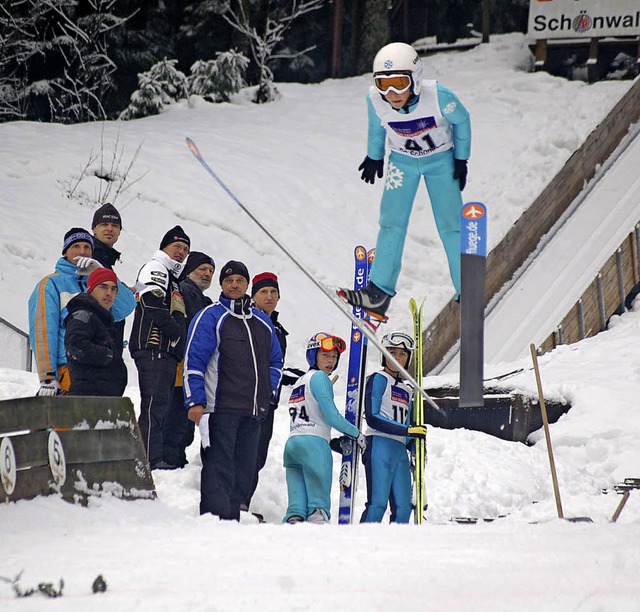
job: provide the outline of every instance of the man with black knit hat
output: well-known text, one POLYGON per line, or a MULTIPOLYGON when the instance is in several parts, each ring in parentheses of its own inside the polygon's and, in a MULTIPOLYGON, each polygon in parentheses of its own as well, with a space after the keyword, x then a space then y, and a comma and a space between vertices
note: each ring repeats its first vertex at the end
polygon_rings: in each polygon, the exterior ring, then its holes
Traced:
POLYGON ((241 262, 232 260, 222 266, 220 274, 221 294, 217 302, 200 311, 190 325, 184 367, 184 396, 189 418, 198 426, 200 432, 202 464, 200 514, 211 513, 223 519, 239 521, 240 507, 247 499, 254 475, 261 421, 267 416, 271 399, 278 391, 283 363, 282 351, 272 323, 265 313, 251 306, 251 298, 246 294, 250 278, 246 266, 241 262))
MULTIPOLYGON (((100 263, 93 258, 93 238, 86 229, 75 227, 66 232, 63 240, 62 255, 56 263, 55 272, 42 279, 36 286, 29 299, 29 314, 30 342, 34 355, 40 382, 39 396, 54 396, 69 390, 70 380, 64 343, 65 332, 64 321, 68 313, 67 304, 75 296, 86 291, 86 278, 92 270, 101 268, 100 263)), ((135 309, 135 299, 132 293, 118 280, 118 294, 113 304, 112 313, 116 321, 121 321, 135 309)))
POLYGON ((92 222, 92 230, 94 238, 94 247, 93 256, 105 267, 112 269, 116 262, 120 257, 120 252, 116 250, 113 246, 118 240, 122 229, 122 223, 120 214, 114 206, 109 203, 105 203, 95 211, 92 222))
MULTIPOLYGON (((105 203, 98 208, 93 215, 92 224, 92 229, 94 242, 93 257, 104 267, 112 270, 116 262, 120 260, 121 253, 113 247, 118 240, 122 229, 122 222, 120 214, 116 208, 110 203, 105 203)), ((116 332, 115 342, 122 348, 124 345, 124 337, 125 321, 123 320, 114 324, 116 332)))
POLYGON ((183 356, 186 334, 185 307, 178 281, 190 249, 190 240, 181 226, 176 225, 163 236, 159 249, 148 263, 139 271, 136 285, 144 287, 138 292, 138 300, 128 347, 137 367, 141 399, 139 425, 144 446, 151 469, 171 469, 176 466, 169 465, 162 459, 164 422, 170 406, 178 364, 183 356))
MULTIPOLYGON (((178 365, 171 405, 165 423, 163 431, 163 459, 168 465, 182 468, 187 464, 186 449, 193 441, 195 424, 187 418, 187 413, 184 407, 184 398, 182 378, 183 370, 181 361, 178 365)), ((191 251, 185 263, 180 280, 180 291, 183 297, 186 311, 186 325, 187 329, 195 315, 202 309, 212 303, 211 298, 203 294, 210 287, 215 269, 214 260, 207 254, 196 251, 191 251)))

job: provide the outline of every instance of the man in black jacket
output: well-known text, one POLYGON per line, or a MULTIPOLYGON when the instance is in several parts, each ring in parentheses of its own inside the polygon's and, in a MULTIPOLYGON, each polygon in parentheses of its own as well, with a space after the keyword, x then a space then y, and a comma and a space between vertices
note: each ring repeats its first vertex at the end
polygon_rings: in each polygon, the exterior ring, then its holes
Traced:
POLYGON ((165 233, 158 250, 150 261, 142 267, 138 274, 137 284, 146 286, 140 290, 129 342, 129 349, 137 367, 141 400, 140 408, 139 425, 143 442, 151 469, 174 469, 162 459, 164 422, 170 406, 175 382, 177 364, 182 360, 186 338, 185 307, 178 281, 190 249, 190 239, 179 225, 165 233))
MULTIPOLYGON (((287 338, 288 333, 278 320, 279 313, 275 310, 280 297, 278 278, 273 272, 264 272, 255 276, 252 280, 251 296, 255 306, 269 316, 274 327, 282 351, 283 363, 286 356, 287 338)), ((268 453, 269 444, 273 434, 274 413, 278 406, 283 380, 272 398, 265 419, 261 422, 255 472, 248 498, 240 508, 247 511, 258 483, 258 474, 265 465, 268 453)))
POLYGON ((118 280, 115 273, 107 268, 98 268, 88 276, 86 293, 80 293, 70 300, 67 307, 69 313, 65 320, 65 347, 71 380, 69 395, 106 396, 122 396, 126 386, 127 378, 126 368, 122 356, 122 344, 117 341, 117 330, 115 326, 111 308, 118 292, 118 280))
POLYGON ((111 269, 120 258, 121 253, 115 249, 113 245, 118 241, 122 228, 121 216, 115 207, 109 203, 105 203, 95 211, 92 222, 92 230, 94 238, 93 257, 97 260, 105 267, 111 269))
MULTIPOLYGON (((118 241, 122 228, 122 222, 120 214, 114 206, 110 203, 105 203, 96 210, 93 217, 91 226, 93 235, 93 258, 97 260, 102 266, 112 270, 116 262, 120 260, 121 253, 115 249, 113 245, 118 241)), ((124 339, 125 321, 124 319, 115 323, 115 328, 117 332, 114 340, 121 346, 120 351, 124 345, 124 339)))
MULTIPOLYGON (((193 441, 195 424, 187 418, 187 412, 184 407, 184 399, 182 375, 182 361, 178 366, 172 401, 164 426, 163 437, 163 460, 167 465, 182 468, 187 464, 186 449, 193 441)), ((215 268, 214 259, 204 253, 196 251, 191 251, 187 259, 180 280, 180 291, 183 297, 186 311, 186 324, 187 328, 198 311, 212 303, 211 298, 203 294, 211 285, 215 268)))

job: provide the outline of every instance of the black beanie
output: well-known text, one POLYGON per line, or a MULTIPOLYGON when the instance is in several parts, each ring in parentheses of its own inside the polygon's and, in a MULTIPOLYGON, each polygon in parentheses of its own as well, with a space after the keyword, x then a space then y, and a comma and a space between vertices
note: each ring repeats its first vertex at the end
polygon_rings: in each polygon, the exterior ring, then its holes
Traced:
POLYGON ((100 223, 107 222, 118 224, 122 230, 122 223, 120 215, 116 208, 111 203, 105 203, 96 210, 94 214, 91 227, 94 228, 100 223))
POLYGON ((208 264, 213 266, 215 272, 215 264, 214 259, 204 253, 196 251, 192 251, 188 256, 182 272, 182 276, 185 277, 200 266, 204 264, 208 264))
POLYGON ((167 246, 175 242, 182 242, 190 246, 190 240, 180 225, 176 225, 165 234, 160 244, 160 250, 164 249, 167 246))
POLYGON ((62 255, 64 256, 67 250, 72 244, 83 241, 87 242, 91 245, 93 250, 93 238, 89 232, 85 229, 76 227, 77 228, 72 228, 65 233, 62 250, 62 255))
POLYGON ((231 260, 224 265, 221 270, 219 278, 220 285, 222 285, 223 280, 227 277, 233 275, 240 275, 246 278, 248 284, 250 282, 250 278, 248 270, 246 266, 242 262, 231 260))

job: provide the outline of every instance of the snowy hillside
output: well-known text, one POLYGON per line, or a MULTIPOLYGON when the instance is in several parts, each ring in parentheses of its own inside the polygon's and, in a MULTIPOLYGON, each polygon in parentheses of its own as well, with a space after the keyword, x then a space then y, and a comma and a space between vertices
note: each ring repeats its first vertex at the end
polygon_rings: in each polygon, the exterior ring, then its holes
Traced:
MULTIPOLYGON (((0 506, 0 577, 13 578, 23 570, 22 586, 65 578, 65 596, 60 600, 15 599, 9 584, 0 581, 1 610, 191 610, 395 610, 412 604, 428 610, 611 610, 636 610, 639 599, 640 493, 633 493, 617 525, 609 523, 620 497, 600 492, 626 477, 640 477, 640 419, 636 405, 640 392, 640 309, 616 318, 612 330, 574 346, 562 347, 540 359, 545 393, 572 403, 573 409, 551 428, 565 516, 591 516, 594 524, 576 524, 557 520, 544 438, 538 431, 531 446, 503 441, 473 431, 430 429, 428 436, 428 523, 424 526, 355 525, 348 527, 280 526, 287 500, 281 456, 289 424, 285 407, 278 409, 270 455, 253 502, 270 524, 257 526, 246 516, 240 526, 198 516, 199 460, 195 444, 187 451, 190 463, 183 471, 155 473, 158 501, 95 500, 86 510, 49 498, 0 506), (503 519, 471 526, 449 522, 455 515, 503 519), (101 572, 110 587, 105 595, 91 595, 91 582, 101 572)), ((0 279, 3 297, 0 316, 26 330, 28 297, 35 283, 54 268, 67 229, 88 225, 108 182, 96 177, 113 166, 113 176, 126 174, 131 186, 114 200, 123 217, 118 275, 130 284, 169 228, 179 222, 191 237, 193 248, 211 254, 219 266, 231 258, 245 261, 252 275, 269 269, 280 275, 282 324, 290 331, 287 365, 302 367, 306 340, 320 329, 347 337, 350 324, 208 176, 185 147, 189 135, 228 187, 323 284, 333 287, 350 282, 354 244, 374 245, 382 184, 365 185, 356 171, 366 152, 366 92, 371 75, 311 85, 281 84, 279 102, 256 107, 245 91, 230 104, 211 105, 200 100, 170 108, 162 115, 132 122, 67 126, 18 122, 0 125, 0 279)), ((630 86, 630 82, 575 83, 529 71, 531 59, 523 36, 511 33, 470 51, 426 57, 426 73, 454 90, 471 112, 474 134, 465 199, 485 201, 490 211, 489 242, 493 247, 630 86)), ((427 296, 426 318, 428 322, 454 294, 423 186, 414 208, 397 298, 391 304, 389 329, 408 329, 408 298, 427 296)), ((0 399, 33 395, 38 385, 34 374, 0 369, 0 399)), ((486 377, 524 367, 504 384, 536 394, 530 361, 486 365, 486 377)), ((337 405, 344 406, 346 360, 342 360, 336 385, 337 405)), ((130 361, 128 396, 138 402, 136 371, 130 361)), ((358 511, 363 507, 365 484, 360 480, 358 511)), ((339 494, 334 482, 334 514, 339 494)))

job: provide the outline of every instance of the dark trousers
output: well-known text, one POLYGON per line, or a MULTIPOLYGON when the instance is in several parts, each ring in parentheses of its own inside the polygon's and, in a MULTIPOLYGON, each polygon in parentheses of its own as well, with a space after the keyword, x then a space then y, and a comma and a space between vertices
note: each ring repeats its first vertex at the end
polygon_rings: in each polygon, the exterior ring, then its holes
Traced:
POLYGON ((258 442, 255 472, 248 495, 244 502, 248 508, 252 498, 258 485, 259 473, 266 463, 270 441, 273 433, 274 417, 275 410, 270 407, 264 421, 260 423, 260 433, 258 442))
POLYGON ((231 413, 213 413, 209 417, 210 446, 205 449, 201 448, 201 456, 202 462, 200 514, 211 513, 227 520, 240 520, 240 506, 245 500, 252 483, 255 471, 257 448, 260 431, 260 422, 252 416, 244 416, 231 413))
POLYGON ((137 368, 141 400, 138 424, 140 429, 142 440, 151 469, 162 459, 164 422, 169 409, 175 382, 177 359, 170 354, 154 351, 137 351, 133 356, 137 368))
POLYGON ((188 411, 184 404, 184 399, 183 386, 174 388, 171 404, 165 420, 163 432, 163 450, 162 457, 166 463, 183 468, 187 463, 186 454, 186 448, 194 441, 194 436, 195 424, 187 418, 188 411))

